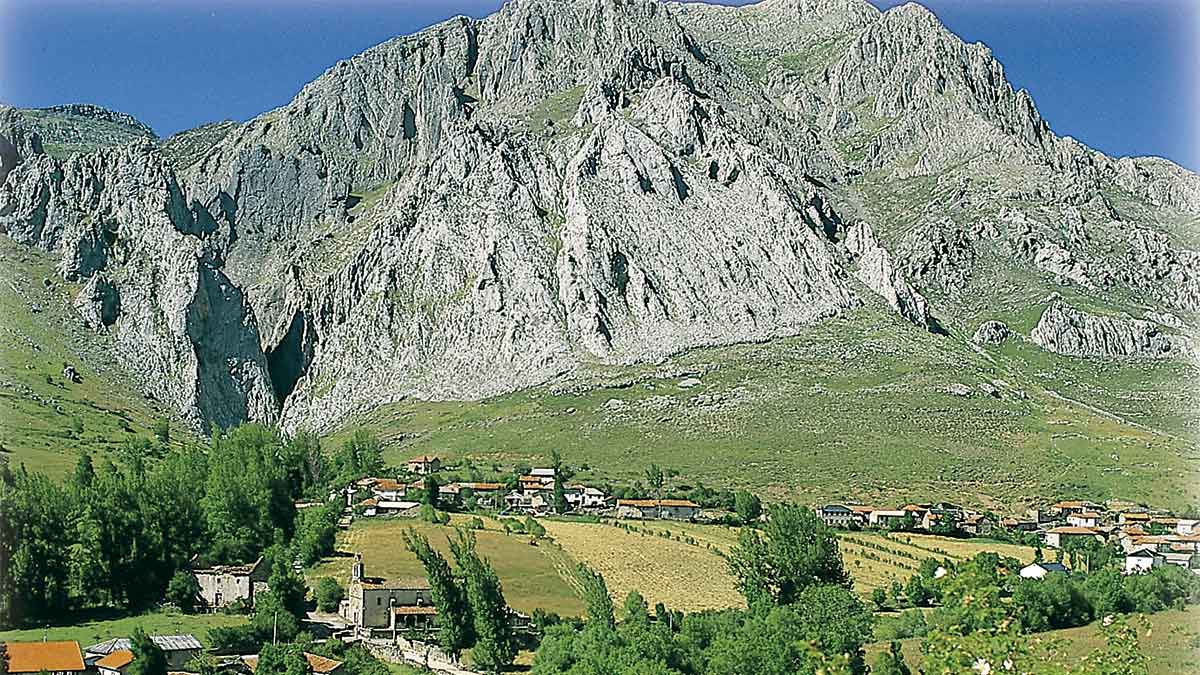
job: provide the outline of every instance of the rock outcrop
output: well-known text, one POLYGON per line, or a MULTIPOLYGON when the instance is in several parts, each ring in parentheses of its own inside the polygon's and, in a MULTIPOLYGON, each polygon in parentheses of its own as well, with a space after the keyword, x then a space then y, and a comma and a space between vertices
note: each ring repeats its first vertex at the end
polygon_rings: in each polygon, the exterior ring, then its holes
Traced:
POLYGON ((1095 315, 1071 307, 1060 300, 1055 300, 1048 306, 1030 335, 1033 341, 1047 350, 1063 355, 1083 357, 1163 357, 1180 350, 1171 337, 1161 332, 1156 325, 1150 322, 1128 318, 1095 315))
POLYGON ((1012 332, 1008 325, 1003 322, 994 320, 990 320, 982 323, 975 332, 971 339, 973 343, 980 346, 994 346, 1002 344, 1012 336, 1012 332))

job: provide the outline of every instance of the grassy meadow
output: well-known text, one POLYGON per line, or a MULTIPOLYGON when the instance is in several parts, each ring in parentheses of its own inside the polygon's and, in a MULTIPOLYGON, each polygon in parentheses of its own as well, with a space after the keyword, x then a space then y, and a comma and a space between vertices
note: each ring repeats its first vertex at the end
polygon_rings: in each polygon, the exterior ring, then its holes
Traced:
POLYGON ((390 462, 425 453, 485 463, 543 462, 557 448, 571 465, 585 467, 581 479, 634 481, 651 462, 679 471, 676 483, 751 488, 771 498, 806 501, 853 499, 868 503, 946 500, 1007 511, 1065 496, 1122 497, 1177 508, 1197 497, 1197 450, 1186 427, 1194 417, 1180 402, 1180 383, 1197 372, 1194 366, 1172 362, 1094 363, 1055 356, 1019 342, 994 350, 974 351, 958 336, 933 337, 870 306, 849 317, 802 329, 800 336, 765 343, 705 349, 683 353, 654 366, 595 366, 545 386, 477 402, 399 402, 353 420, 326 440, 335 445, 356 428, 368 428, 386 441, 390 462), (956 397, 946 390, 954 382, 974 389, 970 397, 956 397), (998 397, 981 392, 983 383, 998 387, 998 397), (685 378, 700 379, 699 387, 680 388, 685 378))
POLYGON ((247 616, 218 613, 212 614, 184 614, 177 611, 160 610, 133 616, 108 617, 104 616, 87 616, 64 620, 58 625, 7 631, 0 631, 0 641, 40 641, 44 637, 49 640, 76 640, 84 647, 115 637, 127 637, 138 627, 153 635, 194 634, 203 644, 208 644, 208 631, 214 628, 240 625, 248 621, 247 616))

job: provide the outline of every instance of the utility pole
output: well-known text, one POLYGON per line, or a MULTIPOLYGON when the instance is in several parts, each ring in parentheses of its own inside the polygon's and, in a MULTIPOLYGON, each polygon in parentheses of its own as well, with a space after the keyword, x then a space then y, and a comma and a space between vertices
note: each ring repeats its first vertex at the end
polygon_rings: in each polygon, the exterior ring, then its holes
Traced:
POLYGON ((272 644, 277 644, 277 609, 273 613, 273 631, 272 644))

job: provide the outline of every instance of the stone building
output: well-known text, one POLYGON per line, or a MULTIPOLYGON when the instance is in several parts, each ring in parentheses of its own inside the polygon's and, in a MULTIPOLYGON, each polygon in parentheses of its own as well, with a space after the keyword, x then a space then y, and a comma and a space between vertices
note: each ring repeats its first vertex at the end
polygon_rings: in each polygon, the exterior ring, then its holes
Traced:
POLYGON ((253 563, 246 565, 224 565, 193 569, 193 574, 200 586, 200 597, 204 606, 210 609, 219 609, 241 601, 253 603, 253 597, 268 590, 268 581, 269 572, 261 557, 253 563))
POLYGON ((353 564, 346 599, 342 602, 341 614, 348 622, 361 629, 386 629, 395 630, 432 628, 436 614, 430 587, 424 579, 387 580, 366 576, 361 553, 353 564))

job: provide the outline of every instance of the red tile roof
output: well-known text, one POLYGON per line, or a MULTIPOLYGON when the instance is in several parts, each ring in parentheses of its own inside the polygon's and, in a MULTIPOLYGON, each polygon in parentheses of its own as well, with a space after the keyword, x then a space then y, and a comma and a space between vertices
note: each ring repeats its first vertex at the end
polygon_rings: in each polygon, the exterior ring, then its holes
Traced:
POLYGON ((134 656, 131 650, 122 649, 114 651, 97 661, 95 665, 99 667, 115 670, 119 670, 133 661, 134 656))
POLYGON ((19 673, 60 672, 64 671, 81 672, 86 670, 78 642, 74 641, 50 641, 46 642, 5 642, 8 660, 7 671, 14 674, 19 673))

